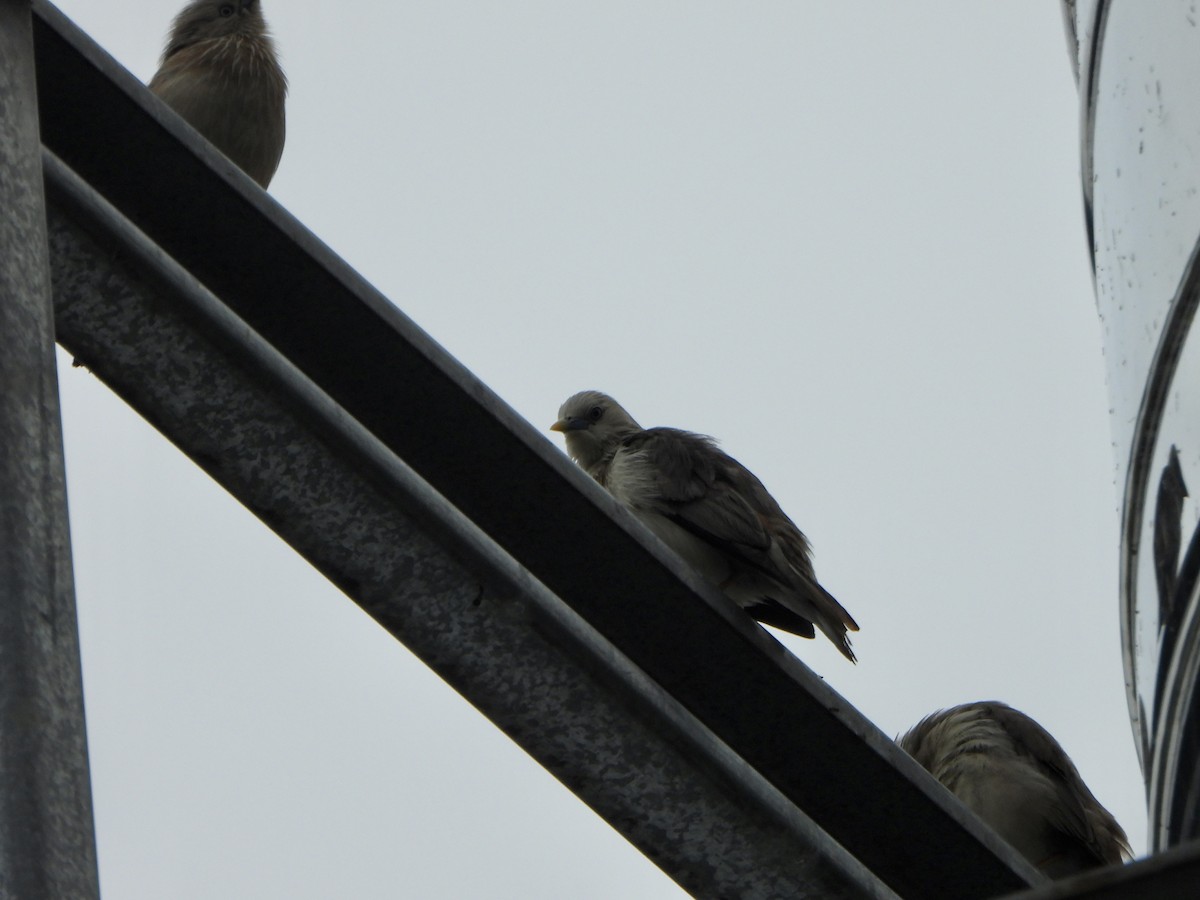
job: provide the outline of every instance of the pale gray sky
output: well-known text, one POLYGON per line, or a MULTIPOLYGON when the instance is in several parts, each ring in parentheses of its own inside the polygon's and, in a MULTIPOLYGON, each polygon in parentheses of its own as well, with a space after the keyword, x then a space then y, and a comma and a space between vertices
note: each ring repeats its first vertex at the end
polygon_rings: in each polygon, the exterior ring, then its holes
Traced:
MULTIPOLYGON (((708 432, 758 474, 814 543, 818 576, 861 623, 855 668, 823 641, 779 638, 889 735, 935 709, 974 699, 1001 699, 1034 716, 1062 741, 1090 785, 1145 851, 1144 797, 1125 708, 1117 611, 1117 517, 1104 376, 1079 195, 1078 107, 1058 5, 1042 1, 873 3, 652 1, 264 3, 291 82, 287 149, 270 193, 519 411, 544 428, 567 395, 590 386, 613 393, 640 421, 708 432)), ((83 370, 61 367, 74 547, 103 892, 110 898, 667 898, 682 892, 83 370)), ((144 82, 152 74, 175 4, 61 0, 60 7, 144 82)))

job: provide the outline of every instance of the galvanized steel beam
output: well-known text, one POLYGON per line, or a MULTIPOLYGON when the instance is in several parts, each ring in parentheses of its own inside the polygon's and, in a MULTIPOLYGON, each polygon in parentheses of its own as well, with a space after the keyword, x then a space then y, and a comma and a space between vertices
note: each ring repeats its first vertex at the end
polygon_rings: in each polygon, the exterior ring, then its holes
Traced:
POLYGON ((29 0, 0 0, 0 896, 7 898, 98 897, 98 883, 70 551, 38 127, 31 14, 29 0))
POLYGON ((52 201, 50 236, 60 341, 323 573, 690 892, 698 896, 873 898, 894 896, 662 690, 493 543, 379 442, 49 155, 45 165, 52 201))
MULTIPOLYGON (((519 578, 564 601, 562 615, 592 636, 588 655, 620 665, 598 677, 608 692, 603 703, 629 702, 638 716, 653 715, 657 736, 670 720, 683 723, 685 757, 695 758, 695 747, 714 748, 696 764, 701 771, 716 772, 738 806, 768 795, 787 801, 772 814, 794 824, 810 817, 833 841, 793 824, 793 852, 834 861, 833 842, 839 843, 903 897, 992 897, 1037 881, 1037 875, 869 722, 711 586, 702 583, 545 439, 283 210, 170 115, 132 78, 48 4, 38 3, 37 45, 44 144, 146 236, 144 278, 167 298, 180 293, 167 282, 200 281, 219 298, 212 317, 186 306, 180 317, 254 373, 246 391, 270 373, 245 358, 279 358, 312 388, 283 391, 299 420, 315 420, 334 454, 346 452, 375 481, 384 469, 411 471, 473 523, 468 539, 390 486, 396 502, 470 563, 493 542, 517 563, 519 578), (234 350, 237 335, 262 340, 259 351, 234 350), (316 416, 318 394, 337 415, 316 416), (375 456, 352 449, 363 441, 379 449, 375 456), (713 768, 717 756, 737 765, 713 768)), ((141 392, 172 367, 153 360, 177 344, 142 340, 141 333, 159 334, 159 314, 140 313, 112 329, 90 316, 71 326, 66 289, 56 287, 60 338, 185 451, 230 486, 237 481, 226 469, 246 469, 236 495, 281 534, 307 529, 304 510, 275 492, 289 468, 275 441, 257 440, 265 456, 244 460, 238 449, 264 427, 230 396, 199 382, 154 397, 141 392), (204 430, 190 424, 199 413, 210 413, 204 430)), ((485 586, 478 609, 457 596, 420 627, 370 583, 405 592, 404 581, 427 570, 416 558, 397 570, 382 511, 376 527, 360 528, 360 518, 335 512, 346 500, 341 489, 322 484, 315 511, 334 518, 312 533, 313 546, 288 538, 406 642, 428 639, 440 649, 424 651, 441 672, 492 664, 455 656, 459 635, 497 599, 485 586), (352 551, 373 561, 349 571, 323 557, 341 540, 336 524, 354 537, 352 551)), ((520 691, 501 690, 498 697, 471 687, 466 695, 520 741, 548 742, 566 708, 536 705, 530 717, 520 691)), ((658 807, 637 803, 609 819, 655 859, 683 852, 684 819, 653 815, 653 823, 634 822, 658 807)), ((523 612, 523 624, 486 652, 515 665, 513 647, 557 618, 523 612)), ((688 857, 672 873, 702 896, 717 896, 730 875, 688 875, 700 859, 688 857)), ((565 775, 568 785, 601 809, 607 787, 565 775)), ((100 242, 119 225, 93 214, 88 226, 100 242)), ((508 612, 535 608, 507 589, 498 594, 508 612)), ((601 752, 604 728, 575 748, 584 757, 601 752)), ((190 350, 175 357, 176 369, 201 364, 190 350)), ((433 587, 432 599, 405 593, 414 609, 447 592, 433 587)), ((687 817, 683 786, 673 816, 687 817)), ((82 222, 95 201, 72 207, 82 222)), ((55 250, 55 267, 77 272, 55 250)), ((555 768, 559 749, 539 757, 555 768)))
POLYGON ((1089 872, 1009 896, 1004 900, 1194 900, 1200 891, 1200 841, 1193 841, 1123 866, 1113 866, 1089 872))

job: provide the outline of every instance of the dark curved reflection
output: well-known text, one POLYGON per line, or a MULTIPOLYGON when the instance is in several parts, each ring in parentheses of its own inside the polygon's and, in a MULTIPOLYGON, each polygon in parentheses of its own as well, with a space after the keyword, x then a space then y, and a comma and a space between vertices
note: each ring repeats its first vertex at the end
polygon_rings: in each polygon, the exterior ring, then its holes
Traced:
POLYGON ((1102 329, 1121 504, 1121 626, 1130 715, 1147 789, 1151 851, 1200 835, 1200 506, 1187 489, 1200 479, 1200 332, 1195 321, 1200 295, 1200 14, 1191 0, 1063 0, 1067 42, 1079 88, 1083 139, 1081 170, 1098 310, 1102 329))

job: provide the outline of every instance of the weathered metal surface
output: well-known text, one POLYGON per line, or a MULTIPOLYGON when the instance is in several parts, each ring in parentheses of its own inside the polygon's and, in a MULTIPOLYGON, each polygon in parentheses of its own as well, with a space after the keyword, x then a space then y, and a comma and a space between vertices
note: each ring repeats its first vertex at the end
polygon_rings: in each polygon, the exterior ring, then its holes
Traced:
POLYGON ((6 898, 97 897, 98 885, 70 551, 38 129, 31 20, 29 0, 0 0, 0 431, 0 895, 6 898))
POLYGON ((1194 900, 1200 880, 1200 843, 1190 843, 1124 866, 1112 866, 1048 884, 1009 896, 1004 900, 1194 900))
POLYGON ((377 620, 684 887, 697 896, 879 898, 894 896, 662 690, 646 677, 185 273, 147 242, 53 160, 46 164, 53 202, 50 229, 59 335, 61 342, 377 620))
MULTIPOLYGON (((992 896, 1037 877, 855 710, 710 586, 702 584, 593 482, 368 284, 239 173, 217 166, 192 134, 179 130, 134 80, 47 5, 39 3, 38 61, 42 84, 43 142, 265 341, 460 511, 777 790, 899 893, 914 896, 992 896)), ((143 411, 169 433, 173 425, 143 411)))

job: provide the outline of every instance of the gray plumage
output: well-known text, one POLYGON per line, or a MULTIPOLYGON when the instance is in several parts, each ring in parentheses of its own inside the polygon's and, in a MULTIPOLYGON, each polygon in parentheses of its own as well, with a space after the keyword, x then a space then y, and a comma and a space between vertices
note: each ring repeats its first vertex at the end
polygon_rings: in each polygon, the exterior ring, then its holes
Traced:
POLYGON ((899 739, 898 744, 1004 839, 1052 879, 1105 865, 1119 863, 1133 856, 1123 829, 1087 788, 1077 770, 1058 742, 1034 720, 1002 703, 992 701, 966 704, 929 715, 899 739))
POLYGON ((185 7, 174 21, 158 71, 148 87, 265 189, 269 185, 281 159, 285 138, 285 100, 288 85, 263 18, 259 0, 196 0, 185 7))
POLYGON ((718 448, 712 438, 672 428, 643 429, 615 400, 599 391, 584 391, 566 400, 552 429, 564 433, 568 454, 674 550, 759 621, 811 639, 816 625, 850 661, 855 660, 846 631, 859 629, 849 614, 815 579, 808 541, 753 474, 718 448))

